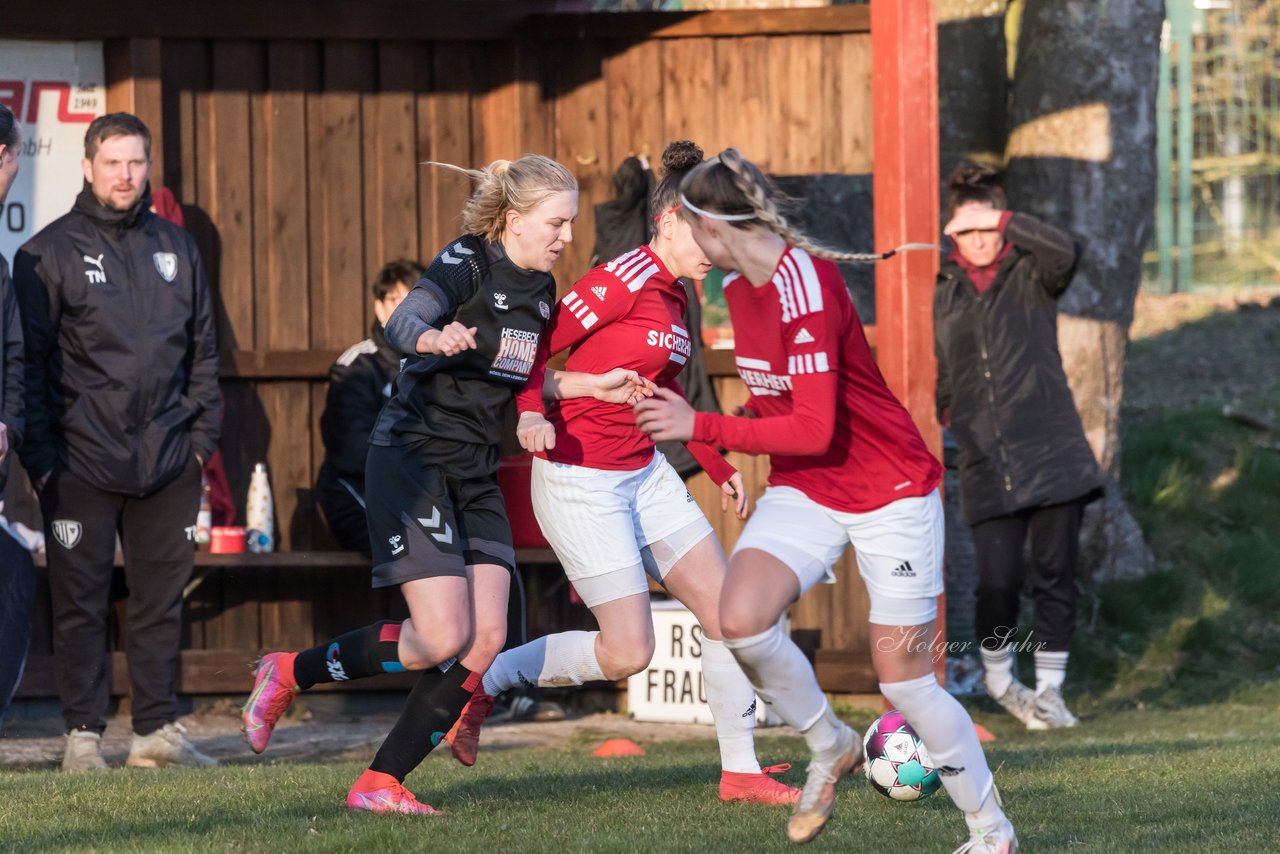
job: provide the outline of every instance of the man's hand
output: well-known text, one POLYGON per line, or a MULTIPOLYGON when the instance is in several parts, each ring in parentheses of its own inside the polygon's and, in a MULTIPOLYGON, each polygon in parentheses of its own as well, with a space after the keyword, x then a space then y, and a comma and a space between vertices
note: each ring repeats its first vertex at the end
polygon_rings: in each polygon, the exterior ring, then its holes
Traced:
POLYGON ((626 405, 634 405, 652 396, 657 389, 656 385, 635 371, 622 368, 616 368, 603 374, 597 375, 594 396, 597 400, 626 405))
POLYGON ((677 441, 690 441, 693 436, 695 420, 695 411, 680 395, 668 389, 658 387, 654 397, 642 401, 635 406, 638 427, 656 442, 672 440, 677 441))
POLYGON ((747 498, 741 473, 736 471, 727 482, 721 485, 721 506, 722 512, 727 512, 729 507, 729 500, 733 498, 735 515, 740 519, 745 519, 747 515, 747 498))
POLYGON ((524 450, 533 453, 539 453, 555 447, 555 432, 554 428, 541 413, 529 411, 520 414, 517 429, 517 436, 519 443, 524 450))
POLYGON ((440 330, 429 329, 421 334, 417 346, 418 353, 451 356, 468 349, 475 349, 477 345, 475 338, 477 327, 466 327, 454 320, 440 330))

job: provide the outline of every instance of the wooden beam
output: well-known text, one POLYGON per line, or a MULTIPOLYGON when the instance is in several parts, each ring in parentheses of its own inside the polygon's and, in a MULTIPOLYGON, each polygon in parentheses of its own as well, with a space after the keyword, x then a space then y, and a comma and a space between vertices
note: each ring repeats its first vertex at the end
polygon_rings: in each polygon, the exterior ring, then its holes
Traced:
POLYGON ((706 37, 863 33, 870 31, 870 16, 866 5, 841 5, 807 8, 728 10, 697 12, 634 12, 621 14, 577 13, 536 14, 531 20, 528 31, 535 38, 551 40, 562 39, 659 39, 706 37))
MULTIPOLYGON (((370 560, 359 552, 343 551, 300 551, 296 552, 280 551, 262 554, 254 553, 218 554, 201 551, 195 553, 194 564, 197 568, 297 569, 350 568, 363 568, 368 566, 370 560)), ((558 564, 558 559, 550 548, 520 548, 515 550, 517 563, 523 565, 558 564)), ((46 562, 44 553, 35 555, 36 567, 46 567, 46 562)), ((123 555, 118 552, 115 558, 115 566, 123 566, 123 555)))
POLYGON ((146 124, 152 135, 151 155, 153 163, 150 178, 153 187, 164 186, 163 114, 161 88, 161 41, 156 38, 122 38, 107 40, 104 44, 104 57, 107 112, 126 112, 134 114, 146 124))
MULTIPOLYGON (((886 249, 908 242, 936 243, 940 229, 936 22, 934 16, 934 0, 871 0, 872 84, 874 159, 873 186, 875 240, 886 249)), ((904 252, 876 266, 877 361, 890 388, 907 407, 933 455, 941 459, 941 430, 935 415, 936 362, 933 350, 932 300, 939 263, 937 252, 904 252)), ((945 594, 939 597, 936 637, 945 639, 945 594)), ((934 670, 945 685, 945 656, 940 656, 934 670)))

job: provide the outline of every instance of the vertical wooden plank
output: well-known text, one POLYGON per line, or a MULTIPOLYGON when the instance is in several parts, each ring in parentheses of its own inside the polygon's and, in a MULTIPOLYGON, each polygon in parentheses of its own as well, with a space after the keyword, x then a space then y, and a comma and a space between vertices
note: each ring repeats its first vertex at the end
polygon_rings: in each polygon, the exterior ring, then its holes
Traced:
POLYGON ((372 90, 377 58, 371 43, 328 41, 322 44, 322 91, 307 95, 308 153, 308 191, 311 220, 310 332, 313 349, 344 349, 363 335, 364 291, 364 256, 363 195, 361 189, 363 156, 360 96, 372 90))
MULTIPOLYGON (((936 27, 932 0, 878 0, 871 5, 875 169, 873 182, 876 246, 892 247, 906 242, 934 242, 939 223, 936 27)), ((932 344, 932 297, 939 260, 934 252, 907 252, 876 266, 877 359, 888 385, 910 411, 932 453, 941 456, 941 432, 934 413, 935 362, 932 344)), ((945 603, 939 603, 938 632, 945 637, 945 603)), ((939 677, 945 680, 945 657, 938 663, 939 677)))
POLYGON ((252 42, 218 41, 212 45, 212 90, 197 95, 198 118, 196 155, 201 176, 197 203, 206 211, 217 234, 217 275, 215 287, 220 296, 226 324, 218 333, 223 349, 252 349, 255 345, 252 201, 249 93, 262 89, 264 78, 261 45, 252 42))
POLYGON ((692 139, 712 154, 731 144, 735 144, 720 127, 719 106, 721 99, 716 95, 715 76, 716 51, 715 40, 708 38, 663 40, 661 64, 663 81, 662 89, 664 141, 675 139, 692 139))
MULTIPOLYGON (((469 168, 480 164, 472 163, 471 102, 469 82, 481 70, 473 65, 479 52, 474 45, 442 41, 433 46, 432 93, 418 98, 418 159, 436 161, 469 168)), ((464 176, 441 167, 422 166, 418 175, 420 207, 419 256, 428 263, 443 247, 446 242, 460 234, 460 212, 470 192, 471 182, 464 176)))
POLYGON ((836 126, 825 134, 828 144, 825 159, 832 171, 842 174, 866 174, 872 172, 873 148, 870 36, 859 33, 826 36, 826 53, 829 58, 829 70, 823 75, 824 101, 834 107, 831 114, 836 126))
POLYGON ((606 86, 602 74, 603 46, 591 43, 566 43, 559 44, 559 54, 551 53, 557 71, 555 118, 555 158, 573 172, 579 183, 579 217, 574 229, 574 240, 566 249, 554 272, 561 292, 587 271, 595 240, 595 219, 593 206, 610 198, 612 187, 610 179, 612 169, 606 161, 609 151, 608 107, 606 86))
POLYGON ((155 38, 108 39, 104 45, 104 59, 106 82, 106 104, 108 112, 128 112, 134 114, 146 124, 152 135, 152 165, 150 179, 153 187, 165 186, 165 154, 161 83, 162 52, 160 39, 155 38))
POLYGON ((624 158, 635 154, 649 157, 656 172, 660 163, 661 154, 669 140, 664 137, 663 112, 663 77, 661 65, 662 49, 657 39, 637 43, 605 59, 604 67, 608 104, 609 150, 606 166, 615 171, 624 158))
MULTIPOLYGON (((754 162, 761 163, 770 157, 769 140, 770 114, 768 108, 774 75, 768 65, 770 58, 769 37, 746 37, 737 39, 721 39, 716 41, 716 87, 718 103, 718 123, 726 145, 734 146, 754 162)), ((708 149, 708 156, 714 155, 718 149, 708 149)))
POLYGON ((822 161, 823 143, 821 129, 824 119, 831 109, 830 105, 823 103, 821 81, 824 73, 820 37, 809 35, 773 37, 769 43, 770 66, 774 71, 766 115, 771 116, 768 171, 776 174, 803 175, 825 172, 822 161))
POLYGON ((305 42, 273 41, 266 45, 267 90, 251 96, 254 200, 253 219, 256 293, 255 320, 257 348, 265 350, 306 350, 310 344, 308 286, 311 277, 308 232, 307 139, 306 97, 318 84, 318 55, 314 46, 305 42))
MULTIPOLYGON (((198 200, 197 137, 197 94, 209 86, 209 60, 207 43, 194 41, 164 41, 162 48, 162 107, 164 130, 163 143, 167 186, 188 206, 195 206, 198 200)), ((207 226, 207 216, 193 216, 188 212, 187 225, 197 240, 211 281, 216 278, 216 254, 212 251, 215 245, 212 229, 207 226)))

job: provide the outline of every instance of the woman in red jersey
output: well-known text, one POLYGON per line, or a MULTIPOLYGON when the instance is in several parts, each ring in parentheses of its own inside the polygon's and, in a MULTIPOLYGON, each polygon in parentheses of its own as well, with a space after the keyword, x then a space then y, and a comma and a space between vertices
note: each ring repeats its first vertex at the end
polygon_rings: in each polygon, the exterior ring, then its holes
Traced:
POLYGON ((729 149, 692 170, 681 184, 682 213, 710 262, 729 272, 723 289, 735 329, 737 367, 752 396, 741 418, 694 412, 685 402, 664 391, 636 406, 638 426, 656 440, 683 439, 717 443, 732 450, 771 455, 770 484, 734 549, 719 609, 725 641, 763 699, 804 736, 813 755, 803 793, 789 820, 788 837, 806 843, 823 829, 833 809, 834 783, 863 760, 859 736, 835 717, 804 654, 778 628, 779 617, 803 592, 819 581, 831 581, 831 568, 851 542, 869 595, 873 660, 884 696, 904 714, 925 744, 952 799, 965 813, 971 836, 965 851, 1016 851, 1014 830, 1000 807, 991 774, 967 712, 936 682, 930 643, 942 579, 943 514, 937 488, 943 472, 905 410, 884 384, 839 270, 831 260, 851 257, 816 246, 789 225, 777 206, 783 197, 759 168, 729 149))
MULTIPOLYGON (((691 610, 702 626, 701 658, 706 695, 714 717, 722 756, 721 799, 793 804, 800 793, 768 776, 756 759, 753 736, 755 697, 749 682, 720 639, 719 602, 727 561, 707 519, 688 494, 681 478, 636 425, 632 407, 583 397, 549 406, 546 414, 555 429, 555 445, 536 457, 531 477, 535 515, 575 588, 598 621, 599 632, 561 632, 499 654, 449 737, 455 757, 467 765, 475 761, 480 726, 498 693, 523 683, 561 686, 628 677, 649 665, 655 645, 646 573, 691 610)), ((653 241, 589 272, 557 304, 547 331, 550 352, 571 351, 565 368, 572 372, 594 372, 597 365, 636 371, 683 401, 675 379, 690 353, 689 334, 682 326, 687 294, 677 278, 702 279, 711 267, 691 236, 689 223, 679 216, 678 187, 683 175, 702 160, 702 150, 689 141, 673 142, 662 156, 666 173, 649 202, 656 226, 653 241)), ((689 443, 689 450, 723 491, 722 509, 732 497, 740 517, 746 514, 741 476, 707 443, 689 443)), ((528 388, 517 397, 520 410, 538 405, 537 390, 528 388)))

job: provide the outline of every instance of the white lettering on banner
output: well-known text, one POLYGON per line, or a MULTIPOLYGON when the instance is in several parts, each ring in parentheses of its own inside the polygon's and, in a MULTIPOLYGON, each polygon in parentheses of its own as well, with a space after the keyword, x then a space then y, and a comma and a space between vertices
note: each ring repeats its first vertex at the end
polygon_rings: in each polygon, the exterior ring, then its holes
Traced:
POLYGON ((19 152, 23 164, 0 212, 0 253, 12 260, 18 248, 39 230, 70 210, 84 180, 79 164, 83 156, 83 141, 87 125, 105 112, 105 96, 103 50, 101 41, 65 42, 0 40, 0 102, 9 107, 22 124, 23 140, 19 152))

